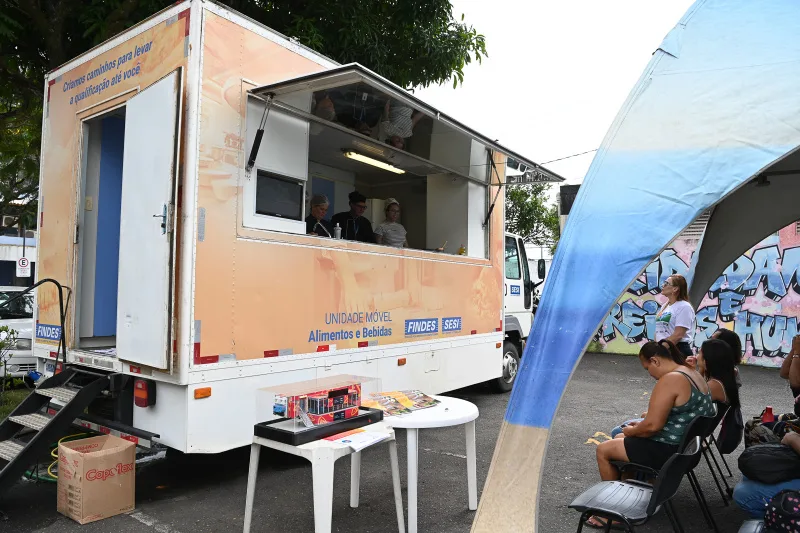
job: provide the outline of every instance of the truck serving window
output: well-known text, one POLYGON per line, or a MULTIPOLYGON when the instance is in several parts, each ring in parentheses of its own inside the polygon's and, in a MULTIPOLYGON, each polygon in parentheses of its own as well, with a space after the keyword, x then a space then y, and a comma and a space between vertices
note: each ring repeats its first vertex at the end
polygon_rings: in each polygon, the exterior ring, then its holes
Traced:
MULTIPOLYGON (((297 181, 304 189, 305 201, 303 217, 324 217, 308 223, 316 228, 323 219, 332 233, 337 220, 345 238, 381 246, 382 251, 405 247, 488 259, 489 228, 486 224, 490 200, 504 176, 504 168, 494 169, 490 162, 497 145, 357 64, 341 67, 249 90, 245 153, 248 176, 267 170, 297 181), (327 201, 326 209, 311 207, 312 197, 316 203, 327 201), (350 235, 357 226, 359 235, 350 235)), ((245 213, 245 226, 304 234, 307 226, 290 225, 277 214, 256 222, 245 213)), ((246 182, 244 207, 257 208, 249 197, 246 182)), ((328 231, 314 233, 326 239, 328 231)))

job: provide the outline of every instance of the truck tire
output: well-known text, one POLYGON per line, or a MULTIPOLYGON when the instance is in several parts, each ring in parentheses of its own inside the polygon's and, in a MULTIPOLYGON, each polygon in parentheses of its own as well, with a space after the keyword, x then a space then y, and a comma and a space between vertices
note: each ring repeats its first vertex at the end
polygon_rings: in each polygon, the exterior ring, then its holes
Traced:
POLYGON ((491 384, 494 391, 500 393, 505 393, 512 390, 518 372, 520 359, 519 350, 516 344, 509 340, 505 340, 503 347, 503 372, 501 377, 495 379, 491 384))

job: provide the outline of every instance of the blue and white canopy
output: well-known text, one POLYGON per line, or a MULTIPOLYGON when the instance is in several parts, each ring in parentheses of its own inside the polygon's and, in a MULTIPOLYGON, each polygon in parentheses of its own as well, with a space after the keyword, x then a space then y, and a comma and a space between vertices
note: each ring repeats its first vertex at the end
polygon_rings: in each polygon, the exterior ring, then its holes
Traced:
MULTIPOLYGON (((509 531, 534 531, 539 474, 545 443, 559 402, 574 368, 616 300, 662 249, 705 210, 714 208, 703 242, 692 262, 691 296, 695 305, 727 265, 762 237, 800 218, 800 93, 800 2, 793 0, 701 0, 695 3, 661 44, 613 122, 583 182, 558 247, 524 355, 473 531, 491 531, 490 519, 503 516, 509 531)), ((781 272, 786 285, 799 283, 795 266, 781 272)))

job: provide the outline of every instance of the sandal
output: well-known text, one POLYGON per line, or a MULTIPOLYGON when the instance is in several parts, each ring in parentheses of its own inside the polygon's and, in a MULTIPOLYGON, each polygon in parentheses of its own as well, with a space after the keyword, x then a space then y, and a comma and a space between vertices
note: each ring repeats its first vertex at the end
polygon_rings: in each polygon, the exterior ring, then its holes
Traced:
POLYGON ((599 517, 592 515, 583 523, 590 528, 597 529, 605 529, 608 521, 607 519, 599 517))
MULTIPOLYGON (((607 527, 608 519, 592 515, 583 523, 590 528, 597 529, 604 529, 607 527)), ((623 530, 622 523, 615 521, 611 521, 611 530, 623 530)))

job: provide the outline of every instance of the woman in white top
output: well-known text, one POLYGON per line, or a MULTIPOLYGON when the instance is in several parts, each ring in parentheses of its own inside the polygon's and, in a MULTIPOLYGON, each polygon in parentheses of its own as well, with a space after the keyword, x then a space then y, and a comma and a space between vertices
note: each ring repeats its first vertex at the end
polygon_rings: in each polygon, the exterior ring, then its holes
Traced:
POLYGON ((668 300, 661 308, 656 315, 656 341, 667 339, 674 343, 680 352, 687 357, 694 357, 691 345, 694 336, 695 322, 695 312, 688 300, 688 286, 685 278, 680 275, 672 275, 662 284, 662 293, 668 300))
POLYGON ((385 211, 386 215, 386 220, 377 226, 374 231, 374 235, 377 243, 398 248, 408 247, 406 236, 406 229, 398 222, 400 215, 400 204, 395 198, 387 198, 385 211))

